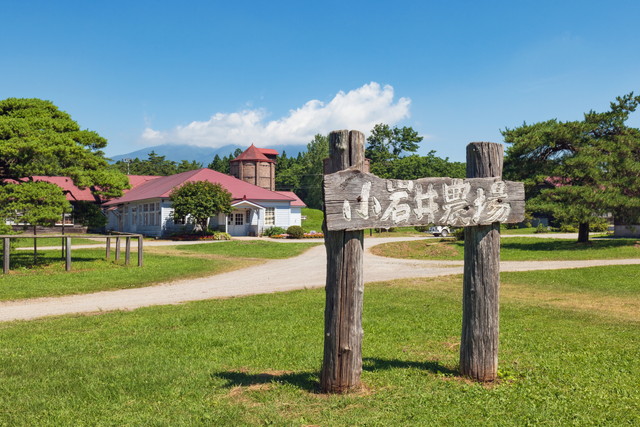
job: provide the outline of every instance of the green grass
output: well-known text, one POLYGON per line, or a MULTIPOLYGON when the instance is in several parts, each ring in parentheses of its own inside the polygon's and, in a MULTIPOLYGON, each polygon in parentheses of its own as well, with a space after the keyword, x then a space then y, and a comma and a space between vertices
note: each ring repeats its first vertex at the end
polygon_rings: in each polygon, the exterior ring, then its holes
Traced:
MULTIPOLYGON (((499 384, 487 386, 471 383, 457 376, 457 361, 461 319, 460 298, 460 276, 450 278, 413 280, 366 285, 364 309, 363 381, 367 391, 345 396, 326 396, 316 393, 322 356, 324 291, 312 290, 209 301, 92 316, 67 317, 0 324, 0 425, 462 425, 637 425, 640 421, 640 400, 638 352, 640 324, 637 310, 625 321, 613 319, 604 311, 572 310, 540 305, 536 299, 519 300, 529 286, 525 283, 502 294, 499 384)), ((630 274, 628 270, 608 266, 607 278, 594 293, 601 296, 630 274)), ((572 300, 572 294, 556 288, 556 299, 572 300)), ((546 272, 535 272, 527 279, 545 280, 546 272)), ((520 273, 509 273, 508 281, 518 281, 520 273)), ((556 272, 569 279, 576 271, 556 272)), ((638 294, 627 298, 638 303, 638 294)))
POLYGON ((116 264, 113 259, 109 262, 104 259, 104 250, 88 249, 72 250, 72 272, 64 272, 65 262, 60 257, 60 251, 43 251, 38 253, 38 265, 32 266, 32 254, 22 251, 12 254, 12 262, 10 274, 2 276, 0 280, 0 300, 7 300, 48 296, 57 296, 106 290, 140 287, 181 278, 195 277, 232 270, 247 265, 242 260, 224 259, 203 259, 157 254, 145 250, 143 267, 137 267, 137 251, 132 253, 130 266, 124 266, 124 253, 122 253, 120 262, 116 264))
MULTIPOLYGON (((62 238, 46 238, 38 238, 38 247, 61 246, 62 242, 62 238)), ((105 245, 105 239, 98 240, 94 240, 85 238, 77 238, 75 237, 71 239, 72 245, 80 245, 93 244, 97 245, 101 244, 105 245)), ((11 240, 15 242, 15 248, 33 248, 33 238, 17 238, 11 240)))
POLYGON ((72 249, 72 272, 64 271, 65 263, 59 250, 38 251, 38 263, 33 266, 33 254, 28 251, 14 251, 11 256, 11 270, 9 275, 2 276, 0 284, 0 301, 5 300, 86 293, 107 290, 141 287, 172 280, 216 274, 252 265, 258 259, 280 259, 296 256, 309 248, 321 244, 317 242, 284 243, 261 241, 230 241, 181 246, 147 247, 144 254, 144 264, 142 268, 137 267, 137 250, 132 250, 130 267, 124 266, 124 249, 118 264, 114 263, 115 249, 112 250, 110 263, 104 259, 104 249, 72 249))
POLYGON ((250 241, 227 241, 214 243, 178 246, 179 251, 191 253, 214 254, 232 257, 275 259, 287 258, 299 255, 306 250, 312 247, 320 245, 320 242, 307 242, 283 243, 268 241, 262 241, 252 240, 250 241))
POLYGON ((324 218, 322 210, 307 208, 302 208, 301 212, 302 216, 306 216, 306 219, 302 220, 302 226, 305 232, 314 231, 318 232, 322 232, 322 223, 324 218))
POLYGON ((596 267, 570 270, 563 270, 535 271, 514 273, 505 271, 501 275, 502 280, 514 284, 542 290, 549 290, 587 294, 596 297, 600 295, 607 295, 640 297, 640 266, 634 265, 623 265, 614 267, 596 267), (614 271, 615 277, 610 276, 614 271))
MULTIPOLYGON (((592 240, 589 244, 578 244, 575 240, 563 239, 546 239, 530 237, 509 237, 501 240, 501 260, 507 261, 552 260, 576 260, 640 258, 640 246, 636 243, 637 239, 592 240)), ((464 245, 462 241, 428 239, 415 241, 388 243, 372 248, 372 252, 378 255, 400 258, 417 259, 452 260, 462 260, 464 245)))

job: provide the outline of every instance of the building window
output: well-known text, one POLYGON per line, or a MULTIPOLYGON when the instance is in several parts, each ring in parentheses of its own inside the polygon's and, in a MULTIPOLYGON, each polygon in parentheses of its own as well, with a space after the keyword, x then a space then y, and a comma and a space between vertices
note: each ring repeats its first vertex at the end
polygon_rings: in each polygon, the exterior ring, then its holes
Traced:
POLYGON ((264 224, 267 226, 271 226, 275 225, 275 208, 271 207, 265 209, 265 217, 264 224))
POLYGON ((143 225, 151 226, 160 225, 160 203, 149 203, 142 205, 142 221, 143 225))
POLYGON ((244 224, 243 219, 244 221, 244 214, 240 213, 236 213, 235 216, 235 225, 242 225, 244 224))

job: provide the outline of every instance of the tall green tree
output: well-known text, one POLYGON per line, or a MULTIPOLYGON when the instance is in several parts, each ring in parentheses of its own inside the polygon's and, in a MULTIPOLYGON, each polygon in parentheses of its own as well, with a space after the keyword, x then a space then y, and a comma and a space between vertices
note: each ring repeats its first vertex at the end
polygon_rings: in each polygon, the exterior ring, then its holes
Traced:
POLYGON ((364 155, 371 160, 371 172, 381 177, 386 177, 392 167, 392 162, 400 158, 404 155, 415 153, 419 147, 419 143, 424 139, 417 132, 410 127, 391 127, 386 124, 381 123, 375 125, 367 139, 367 147, 364 155))
POLYGON ((604 113, 588 112, 582 121, 561 122, 555 119, 502 131, 505 142, 512 144, 506 149, 505 168, 505 177, 524 181, 527 189, 529 210, 550 213, 561 222, 579 224, 578 242, 588 242, 589 225, 595 218, 608 212, 614 212, 621 218, 626 215, 625 221, 638 214, 640 190, 640 132, 636 129, 627 127, 625 123, 631 113, 637 108, 640 98, 631 93, 612 101, 610 110, 604 113))
POLYGON ((118 197, 129 184, 126 176, 116 170, 110 169, 102 150, 107 144, 106 140, 93 131, 80 129, 79 125, 65 112, 61 111, 51 102, 38 99, 28 99, 8 98, 0 102, 0 190, 2 194, 2 204, 0 211, 1 219, 11 219, 36 225, 49 225, 59 219, 64 212, 69 212, 70 206, 60 188, 55 185, 34 181, 34 176, 69 176, 80 189, 90 187, 95 194, 107 197, 118 197))
POLYGON ((219 184, 215 184, 207 181, 195 181, 188 182, 172 191, 170 197, 174 211, 173 217, 176 221, 189 216, 196 222, 202 233, 206 233, 209 218, 219 213, 229 214, 232 210, 231 204, 232 200, 232 194, 219 184))
POLYGON ((107 144, 106 140, 93 131, 80 129, 79 125, 65 112, 61 111, 51 102, 38 99, 26 99, 11 98, 0 101, 0 176, 3 180, 10 179, 20 182, 31 182, 34 175, 69 176, 77 186, 82 188, 93 187, 98 195, 113 197, 121 196, 128 183, 127 177, 117 171, 108 168, 107 161, 102 150, 107 144))
POLYGON ((71 206, 62 191, 57 185, 46 182, 33 182, 29 183, 10 183, 0 186, 0 218, 18 223, 22 223, 34 225, 45 225, 52 224, 61 219, 63 214, 71 211, 71 206))

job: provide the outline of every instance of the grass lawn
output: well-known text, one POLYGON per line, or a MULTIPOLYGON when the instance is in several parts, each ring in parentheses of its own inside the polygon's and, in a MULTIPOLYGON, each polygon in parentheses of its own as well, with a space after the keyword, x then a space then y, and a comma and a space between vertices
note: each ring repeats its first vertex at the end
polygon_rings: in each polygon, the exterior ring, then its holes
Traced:
POLYGON ((302 227, 305 232, 314 231, 318 232, 322 232, 322 224, 324 216, 322 210, 307 208, 302 208, 301 213, 307 219, 302 220, 302 227))
MULTIPOLYGON (((52 246, 61 246, 62 242, 62 238, 39 238, 37 243, 39 247, 52 246)), ((72 245, 99 244, 105 244, 105 239, 95 240, 85 238, 81 238, 75 237, 71 239, 72 245)), ((33 248, 33 238, 17 238, 12 240, 15 244, 15 248, 33 248)))
POLYGON ((145 247, 143 268, 137 267, 137 251, 132 251, 130 267, 124 266, 124 248, 118 265, 113 262, 114 250, 112 250, 111 263, 104 260, 104 249, 80 249, 72 250, 72 272, 64 272, 65 265, 59 250, 38 251, 38 265, 32 266, 32 253, 25 251, 17 251, 11 254, 11 273, 0 277, 0 301, 48 296, 56 296, 119 289, 140 287, 173 280, 217 274, 253 265, 260 259, 285 258, 294 256, 319 243, 285 243, 253 241, 248 242, 230 241, 189 246, 145 247))
MULTIPOLYGON (((529 237, 512 237, 501 240, 501 260, 508 261, 519 260, 574 260, 640 258, 640 246, 637 239, 592 240, 589 244, 578 244, 575 240, 549 238, 545 239, 529 237)), ((374 247, 370 250, 377 255, 400 258, 419 259, 452 260, 463 260, 464 242, 450 239, 430 239, 405 242, 388 243, 374 247)))
POLYGON ((311 247, 320 245, 322 242, 308 242, 282 243, 267 241, 250 240, 252 241, 228 241, 213 243, 178 246, 176 247, 179 251, 189 253, 216 254, 231 257, 257 258, 270 259, 279 259, 292 257, 300 254, 311 247))
POLYGON ((324 292, 318 289, 141 309, 133 311, 0 324, 0 425, 488 425, 637 425, 640 421, 639 355, 640 339, 640 298, 637 279, 634 292, 627 290, 629 273, 640 268, 603 267, 587 270, 583 275, 607 278, 596 288, 573 289, 575 270, 553 272, 513 273, 503 276, 499 383, 482 386, 459 377, 457 370, 461 316, 460 299, 461 277, 397 281, 366 286, 364 310, 364 391, 346 396, 327 396, 316 393, 322 354, 324 292), (576 291, 591 299, 616 300, 622 294, 636 309, 611 313, 611 303, 589 308, 574 299, 576 291))

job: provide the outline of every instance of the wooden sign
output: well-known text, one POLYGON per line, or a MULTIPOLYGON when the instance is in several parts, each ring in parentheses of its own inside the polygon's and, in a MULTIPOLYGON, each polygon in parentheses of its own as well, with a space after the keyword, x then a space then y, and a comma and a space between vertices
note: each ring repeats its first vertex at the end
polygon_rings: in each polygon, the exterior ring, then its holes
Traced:
POLYGON ((384 228, 435 224, 461 227, 493 224, 497 222, 504 223, 515 223, 523 221, 525 205, 523 182, 504 181, 500 178, 470 178, 466 179, 444 178, 424 178, 416 180, 406 180, 382 179, 374 175, 354 169, 347 169, 324 176, 325 210, 327 229, 331 231, 342 230, 360 230, 368 228, 384 228))

